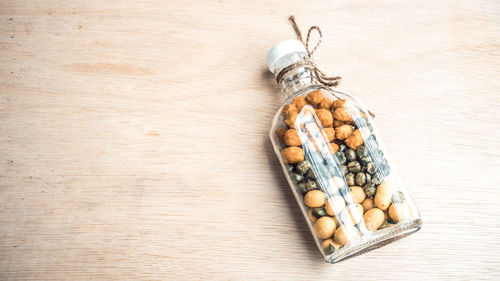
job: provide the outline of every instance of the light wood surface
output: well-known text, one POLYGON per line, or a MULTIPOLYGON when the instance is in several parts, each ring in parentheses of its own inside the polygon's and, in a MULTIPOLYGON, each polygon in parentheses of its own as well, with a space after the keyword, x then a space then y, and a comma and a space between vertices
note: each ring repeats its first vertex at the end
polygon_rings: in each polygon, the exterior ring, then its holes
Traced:
POLYGON ((499 38, 500 8, 499 1, 325 1, 321 2, 244 1, 1 1, 0 5, 0 280, 331 280, 471 280, 500 278, 500 160, 499 38), (315 58, 324 72, 343 76, 341 87, 360 97, 376 115, 377 124, 391 153, 422 214, 424 226, 418 233, 372 252, 332 266, 322 260, 282 174, 268 138, 269 122, 283 100, 265 64, 266 53, 275 43, 295 37, 286 17, 294 13, 302 29, 319 24, 325 36, 315 58))

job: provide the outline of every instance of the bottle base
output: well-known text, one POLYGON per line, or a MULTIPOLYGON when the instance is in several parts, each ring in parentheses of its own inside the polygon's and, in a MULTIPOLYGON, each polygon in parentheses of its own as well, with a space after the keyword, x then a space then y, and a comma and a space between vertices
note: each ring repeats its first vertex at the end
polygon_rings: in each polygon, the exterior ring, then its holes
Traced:
POLYGON ((337 263, 373 250, 398 240, 418 231, 422 226, 422 220, 419 218, 408 222, 403 222, 388 228, 376 231, 371 234, 363 235, 361 239, 356 240, 336 251, 330 255, 326 256, 325 261, 329 263, 337 263))

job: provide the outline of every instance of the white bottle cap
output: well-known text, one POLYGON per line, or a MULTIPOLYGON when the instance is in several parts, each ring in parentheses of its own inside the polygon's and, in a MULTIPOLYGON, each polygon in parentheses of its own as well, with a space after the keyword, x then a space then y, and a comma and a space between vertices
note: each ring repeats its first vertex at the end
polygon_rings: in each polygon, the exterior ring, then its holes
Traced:
MULTIPOLYGON (((298 40, 294 39, 290 39, 277 44, 268 52, 267 57, 267 63, 270 71, 274 73, 276 68, 278 67, 280 68, 288 66, 284 65, 278 66, 277 64, 280 59, 285 56, 292 53, 303 53, 308 54, 302 42, 298 40)), ((287 65, 293 64, 292 62, 287 65)))

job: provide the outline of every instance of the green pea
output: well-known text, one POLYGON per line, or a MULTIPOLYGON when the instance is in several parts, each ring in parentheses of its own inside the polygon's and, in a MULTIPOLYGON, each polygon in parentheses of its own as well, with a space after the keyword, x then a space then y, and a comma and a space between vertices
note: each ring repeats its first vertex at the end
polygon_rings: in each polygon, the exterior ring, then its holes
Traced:
POLYGON ((368 197, 372 197, 374 196, 376 192, 376 188, 374 184, 372 183, 367 183, 363 188, 364 191, 366 196, 368 197))
POLYGON ((375 167, 375 165, 371 162, 372 163, 367 163, 366 166, 366 172, 368 172, 370 174, 374 174, 376 170, 375 167))
POLYGON ((368 156, 368 150, 364 147, 366 146, 359 146, 356 150, 357 155, 361 158, 364 157, 368 156))
POLYGON ((345 152, 346 159, 349 161, 352 161, 356 160, 356 153, 355 151, 351 149, 347 149, 345 152))
POLYGON ((296 182, 301 182, 304 178, 304 176, 300 174, 293 172, 292 171, 291 175, 293 179, 295 179, 296 182))
POLYGON ((355 181, 356 185, 361 186, 365 185, 366 183, 366 177, 365 173, 361 173, 361 172, 356 174, 355 181))
POLYGON ((367 156, 363 156, 365 157, 360 157, 360 162, 362 165, 366 165, 371 162, 372 162, 372 161, 371 157, 367 156))
POLYGON ((394 193, 391 200, 392 200, 393 203, 401 203, 405 202, 405 197, 403 193, 401 192, 403 191, 398 191, 394 193))
POLYGON ((386 221, 385 219, 383 223, 379 228, 379 229, 383 229, 387 227, 388 225, 387 219, 386 221))
POLYGON ((316 178, 316 177, 312 169, 310 169, 307 174, 307 176, 311 179, 315 180, 316 178))
POLYGON ((339 147, 339 152, 344 152, 346 149, 347 148, 345 144, 340 144, 339 147))
POLYGON ((341 170, 344 175, 348 173, 347 166, 345 165, 341 165, 340 168, 341 166, 341 170))
POLYGON ((376 185, 377 185, 381 184, 383 179, 381 175, 380 174, 376 174, 372 176, 372 180, 371 182, 376 185))
POLYGON ((348 163, 347 167, 350 172, 360 172, 361 170, 361 166, 359 162, 355 161, 352 161, 348 163))
POLYGON ((328 247, 329 248, 324 249, 325 253, 327 256, 333 254, 335 252, 335 248, 334 246, 330 244, 328 247))
POLYGON ((346 176, 346 181, 349 186, 354 186, 355 184, 355 175, 352 173, 348 173, 346 176))
POLYGON ((311 190, 319 189, 317 183, 314 181, 310 180, 306 182, 306 192, 310 191, 311 190))
POLYGON ((313 208, 312 211, 312 215, 317 218, 319 218, 327 215, 325 209, 321 207, 317 208, 313 208))
POLYGON ((366 182, 369 183, 371 182, 372 178, 372 177, 369 173, 365 173, 366 178, 366 182))
POLYGON ((294 167, 293 165, 287 165, 286 168, 289 173, 293 171, 294 167))
POLYGON ((306 183, 299 183, 297 186, 297 188, 299 191, 300 192, 303 194, 304 194, 308 191, 307 188, 306 183))
POLYGON ((338 152, 335 154, 339 163, 342 164, 346 163, 346 158, 343 152, 338 152))
POLYGON ((366 126, 367 124, 367 119, 365 117, 362 117, 355 119, 354 122, 355 123, 357 128, 361 128, 366 126))
POLYGON ((299 173, 303 174, 305 174, 309 171, 310 167, 311 167, 309 162, 305 160, 300 162, 296 165, 296 169, 299 173))
POLYGON ((377 174, 379 174, 383 177, 388 176, 390 173, 390 167, 387 163, 386 161, 385 163, 384 163, 378 167, 377 172, 377 174))

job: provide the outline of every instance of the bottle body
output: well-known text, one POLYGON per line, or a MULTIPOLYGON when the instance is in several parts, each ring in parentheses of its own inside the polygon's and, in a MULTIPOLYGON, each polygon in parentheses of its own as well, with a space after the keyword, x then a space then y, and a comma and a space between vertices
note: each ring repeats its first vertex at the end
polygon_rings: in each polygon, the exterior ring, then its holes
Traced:
POLYGON ((286 83, 286 78, 280 82, 291 85, 292 93, 280 84, 287 98, 274 117, 270 134, 273 145, 289 184, 309 226, 318 247, 327 262, 334 263, 384 245, 416 231, 421 227, 420 215, 411 197, 398 175, 368 111, 361 102, 347 94, 332 89, 317 83, 312 72, 306 69, 298 69, 286 83), (312 79, 303 79, 308 76, 312 79))

